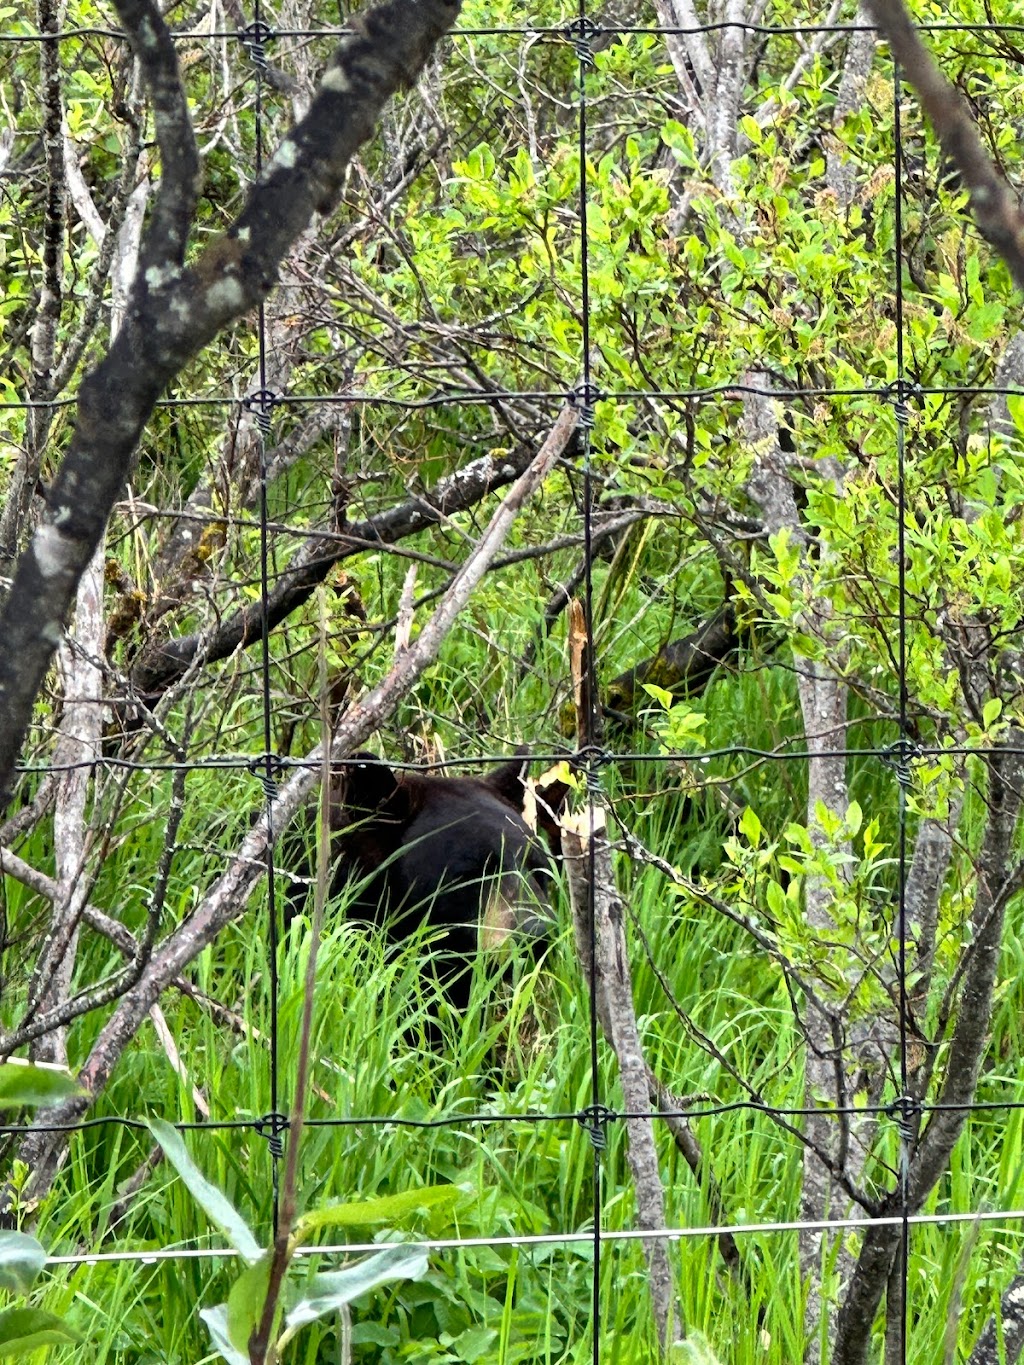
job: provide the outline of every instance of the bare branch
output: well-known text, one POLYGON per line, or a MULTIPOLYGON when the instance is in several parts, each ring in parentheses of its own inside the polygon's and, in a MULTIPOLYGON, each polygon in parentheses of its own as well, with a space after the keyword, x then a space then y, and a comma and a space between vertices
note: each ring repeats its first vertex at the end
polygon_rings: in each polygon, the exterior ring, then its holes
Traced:
MULTIPOLYGON (((629 957, 623 926, 623 907, 617 896, 603 806, 592 806, 580 816, 563 820, 561 837, 573 915, 576 946, 584 980, 592 982, 593 1002, 601 1027, 616 1056, 626 1111, 634 1115, 650 1114, 650 1086, 634 1006, 629 957)), ((664 1192, 650 1117, 629 1117, 625 1120, 628 1137, 628 1158, 634 1182, 638 1227, 649 1231, 665 1227, 664 1192)), ((675 1296, 665 1240, 653 1237, 643 1239, 648 1268, 652 1309, 662 1351, 667 1353, 674 1338, 685 1336, 685 1321, 675 1296)))
POLYGON ((987 153, 965 100, 938 68, 917 33, 902 0, 865 0, 866 8, 916 92, 940 142, 943 152, 956 166, 969 193, 971 211, 980 233, 1000 253, 1018 287, 1024 291, 1024 220, 1016 196, 987 153))
POLYGON ((152 212, 151 223, 144 242, 140 264, 142 272, 179 266, 183 260, 201 183, 201 168, 186 97, 181 81, 175 44, 157 6, 150 0, 115 0, 116 8, 142 72, 150 96, 161 163, 161 175, 152 212))
POLYGON ((46 173, 46 187, 41 250, 42 275, 31 333, 31 376, 28 394, 34 405, 28 408, 25 445, 12 471, 0 517, 0 573, 6 574, 14 560, 41 469, 43 454, 53 417, 53 409, 41 405, 54 396, 53 373, 62 300, 62 264, 66 218, 62 125, 63 98, 58 34, 66 12, 59 0, 39 0, 37 8, 39 33, 47 38, 40 44, 41 86, 44 106, 42 136, 46 173))
MULTIPOLYGON (((33 701, 52 658, 77 583, 96 548, 113 505, 122 491, 141 431, 168 382, 224 325, 267 297, 285 253, 314 212, 330 208, 351 155, 369 137, 382 106, 400 85, 410 83, 458 13, 461 0, 390 0, 357 22, 355 33, 337 48, 307 115, 283 141, 233 227, 186 269, 168 264, 184 236, 175 215, 189 198, 184 182, 162 202, 146 241, 125 324, 103 361, 82 381, 76 431, 49 495, 48 516, 20 558, 0 622, 5 648, 0 661, 0 801, 9 799, 15 762, 31 720, 33 701)), ((139 24, 134 39, 143 64, 150 63, 166 132, 179 125, 163 38, 143 0, 121 0, 121 19, 139 24)), ((170 152, 173 163, 182 175, 188 164, 170 152)))
MULTIPOLYGON (((394 506, 365 521, 346 526, 341 532, 323 527, 323 534, 308 538, 267 595, 268 629, 272 629, 309 598, 337 562, 372 549, 387 545, 439 523, 447 517, 480 501, 486 494, 518 478, 534 457, 534 447, 524 444, 498 461, 488 454, 443 478, 433 487, 394 506)), ((254 602, 223 620, 212 634, 202 632, 161 641, 144 651, 132 670, 131 679, 138 693, 150 697, 174 683, 201 653, 205 663, 228 657, 238 648, 260 640, 262 605, 254 602)))

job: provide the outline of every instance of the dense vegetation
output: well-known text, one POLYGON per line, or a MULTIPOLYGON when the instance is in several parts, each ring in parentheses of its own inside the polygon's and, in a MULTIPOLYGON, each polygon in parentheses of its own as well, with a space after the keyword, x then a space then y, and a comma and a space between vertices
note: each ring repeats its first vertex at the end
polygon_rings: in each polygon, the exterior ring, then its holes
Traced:
MULTIPOLYGON (((38 705, 0 842, 0 1052, 91 1070, 147 963, 204 916, 264 807, 265 754, 282 784, 395 663, 422 631, 507 489, 545 440, 590 359, 595 415, 529 504, 430 667, 396 698, 372 743, 396 762, 479 761, 526 744, 552 758, 576 744, 565 601, 586 588, 582 512, 593 498, 592 623, 602 689, 601 782, 611 809, 646 1061, 672 1100, 693 1110, 683 1133, 655 1125, 668 1225, 683 1228, 902 1213, 972 1215, 1020 1207, 1024 1156, 1020 865, 1024 350, 1010 274, 973 229, 959 175, 934 144, 853 5, 703 5, 625 0, 594 6, 581 178, 575 6, 469 1, 416 87, 396 100, 349 169, 338 207, 299 238, 261 318, 250 314, 187 364, 155 413, 38 705), (257 609, 264 586, 279 606, 261 659, 257 609), (266 462, 267 584, 262 584, 260 454, 266 462), (890 1106, 904 1096, 904 1152, 890 1106)), ((323 1228, 322 1240, 493 1238, 432 1254, 425 1277, 388 1286, 297 1335, 287 1360, 381 1362, 581 1362, 592 1358, 592 1286, 597 1275, 602 1360, 657 1360, 642 1247, 635 1241, 558 1241, 594 1224, 593 1145, 577 1117, 594 1096, 588 998, 563 903, 544 965, 497 986, 481 963, 470 1018, 450 1021, 443 1054, 416 1045, 419 940, 394 956, 331 905, 318 955, 309 1116, 300 1154, 303 1209, 424 1191, 323 1228)), ((145 90, 109 4, 40 2, 33 18, 0 7, 0 65, 11 136, 1 141, 0 556, 8 579, 72 434, 76 388, 117 330, 159 161, 145 90)), ((224 1301, 238 1271, 211 1259, 102 1260, 103 1253, 223 1245, 143 1129, 110 1121, 53 1141, 0 1135, 6 1218, 75 1262, 51 1267, 28 1297, 82 1334, 45 1358, 192 1365, 212 1350, 199 1309, 224 1301)), ((291 1105, 311 925, 301 917, 274 947, 265 877, 122 1041, 88 1115, 236 1123, 185 1135, 192 1157, 265 1240, 271 1233, 275 1167, 256 1120, 291 1105)), ((679 1239, 669 1252, 691 1356, 725 1363, 902 1360, 898 1229, 879 1232, 880 1271, 863 1252, 871 1237, 809 1229, 679 1239)), ((201 2, 167 5, 205 172, 189 248, 195 260, 238 216, 250 183, 305 106, 351 7, 285 1, 260 15, 277 30, 261 83, 234 31, 254 16, 201 2)), ((1005 1296, 1022 1272, 1021 1222, 1010 1219, 913 1225, 907 1270, 908 1362, 1017 1360, 1005 1296)), ((917 7, 938 63, 966 98, 993 160, 1019 185, 1024 108, 1017 32, 993 27, 982 3, 917 7)), ((623 1124, 609 1121, 600 1166, 600 1227, 610 1234, 636 1225, 623 1124)), ((316 840, 308 806, 274 848, 277 913, 316 840)), ((620 1105, 616 1058, 600 1043, 597 1094, 620 1105)))

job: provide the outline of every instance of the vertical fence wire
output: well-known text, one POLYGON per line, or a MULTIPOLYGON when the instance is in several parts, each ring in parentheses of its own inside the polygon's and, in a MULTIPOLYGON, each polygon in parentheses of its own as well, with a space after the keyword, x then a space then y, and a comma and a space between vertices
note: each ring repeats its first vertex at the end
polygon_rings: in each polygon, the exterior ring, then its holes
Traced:
MULTIPOLYGON (((257 310, 258 391, 249 404, 255 427, 258 456, 259 497, 260 673, 263 740, 262 779, 267 827, 265 870, 267 893, 269 1004, 269 1083, 270 1111, 266 1124, 271 1165, 273 1230, 276 1237, 279 1225, 281 1136, 288 1122, 281 1112, 279 1081, 279 922, 276 889, 274 810, 273 801, 277 786, 277 764, 274 752, 273 707, 269 611, 270 534, 268 506, 267 438, 270 432, 274 396, 268 388, 265 305, 261 302, 257 310)), ((262 19, 260 0, 255 0, 248 50, 254 74, 255 174, 257 181, 263 171, 264 125, 263 96, 266 65, 265 44, 270 34, 262 19)))
POLYGON ((906 468, 905 464, 906 392, 902 271, 903 267, 903 213, 901 96, 902 80, 898 62, 893 65, 895 222, 893 262, 896 342, 895 425, 897 461, 897 476, 898 726, 899 752, 896 763, 898 812, 897 902, 895 920, 897 957, 900 1097, 896 1114, 899 1148, 898 1177, 901 1221, 898 1257, 898 1360, 905 1365, 907 1353, 910 1229, 909 1181, 912 1137, 908 1063, 906 925, 906 891, 908 850, 907 799, 910 780, 908 749, 908 703, 906 619, 906 468))
POLYGON ((587 930, 589 934, 589 1044, 591 1075, 591 1122, 593 1254, 592 1291, 592 1365, 601 1365, 601 1278, 603 1199, 602 1163, 605 1141, 600 1074, 597 971, 597 823, 600 800, 599 770, 597 758, 601 737, 598 718, 599 686, 594 638, 593 529, 594 487, 592 464, 593 411, 588 213, 588 172, 587 77, 593 65, 587 0, 580 0, 575 29, 577 68, 577 97, 581 338, 580 434, 582 478, 584 644, 582 663, 582 683, 577 702, 583 713, 577 720, 577 731, 587 757, 585 766, 587 814, 587 930))

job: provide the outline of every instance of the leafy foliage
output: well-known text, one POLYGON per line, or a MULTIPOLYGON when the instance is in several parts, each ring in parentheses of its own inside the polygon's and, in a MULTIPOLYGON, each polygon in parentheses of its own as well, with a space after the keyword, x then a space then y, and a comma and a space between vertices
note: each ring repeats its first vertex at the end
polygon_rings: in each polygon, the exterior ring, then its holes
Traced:
MULTIPOLYGON (((598 395, 589 456, 599 531, 620 514, 634 519, 598 542, 590 580, 602 677, 632 670, 727 606, 737 621, 738 650, 705 686, 651 672, 636 716, 609 716, 608 745, 630 755, 603 774, 620 828, 636 841, 618 867, 634 939, 637 1006, 649 1063, 677 1095, 695 1096, 692 1127, 707 1158, 697 1177, 659 1127, 669 1215, 679 1226, 800 1218, 808 1161, 795 1128, 769 1113, 834 1102, 808 1079, 810 1000, 836 1019, 864 1198, 891 1193, 900 1151, 883 1115, 900 1091, 897 904, 918 839, 948 828, 949 857, 928 912, 908 927, 911 1076, 929 1103, 947 1078, 992 819, 990 759, 1024 724, 1020 660, 1024 404, 1010 363, 1021 317, 1007 274, 970 227, 965 195, 904 98, 899 149, 891 71, 876 55, 856 101, 842 103, 854 37, 795 35, 820 9, 777 0, 747 47, 736 117, 723 147, 687 86, 648 5, 611 6, 584 83, 591 123, 581 169, 575 119, 579 73, 560 4, 521 5, 473 1, 442 65, 394 107, 348 180, 341 209, 301 245, 264 322, 270 342, 261 371, 256 326, 240 327, 194 361, 150 427, 104 551, 104 753, 86 802, 81 868, 89 902, 141 939, 164 864, 159 937, 189 923, 263 806, 252 755, 301 760, 317 740, 319 623, 312 597, 299 601, 269 634, 270 741, 253 631, 212 659, 202 653, 222 625, 260 600, 259 428, 238 397, 270 387, 270 587, 292 575, 311 535, 367 537, 326 571, 331 708, 341 710, 389 672, 400 619, 414 639, 501 495, 500 487, 391 545, 386 519, 480 457, 499 470, 542 441, 589 348, 598 395), (844 689, 844 733, 821 734, 801 689, 821 675, 844 689), (847 788, 832 800, 815 791, 810 760, 832 744, 847 788), (195 641, 185 674, 143 687, 165 650, 195 641), (778 462, 793 515, 772 520, 762 478, 778 462), (752 431, 750 391, 771 383, 772 436, 752 431), (183 813, 170 842, 177 764, 188 767, 183 813)), ((319 964, 312 1113, 302 1152, 308 1235, 397 1227, 415 1238, 579 1234, 565 1245, 483 1246, 440 1257, 350 1310, 356 1361, 585 1361, 594 1329, 606 1350, 650 1351, 640 1250, 608 1242, 599 1268, 603 1322, 590 1324, 592 1151, 572 1116, 591 1102, 586 994, 565 936, 495 1004, 482 970, 468 1020, 450 1020, 443 1057, 409 1044, 434 1003, 417 997, 419 940, 393 956, 331 909, 319 964)), ((36 453, 40 484, 51 478, 71 428, 66 401, 104 343, 114 284, 86 206, 116 235, 130 190, 153 174, 148 116, 107 5, 69 0, 60 105, 83 190, 68 183, 53 364, 41 367, 34 319, 47 284, 45 170, 38 133, 47 115, 37 44, 0 40, 17 171, 0 197, 2 488, 15 487, 17 452, 36 453)), ((552 476, 430 671, 401 703, 378 742, 397 761, 484 757, 527 739, 539 751, 562 750, 569 693, 559 586, 580 583, 582 472, 570 458, 552 476)), ((35 1298, 0 1314, 0 1339, 75 1360, 60 1323, 88 1317, 97 1357, 130 1365, 197 1360, 209 1343, 197 1306, 230 1360, 259 1304, 271 1212, 271 1158, 249 1130, 202 1135, 200 1205, 216 1227, 245 1227, 254 1271, 233 1290, 223 1268, 84 1265, 35 1287, 13 1240, 8 1288, 35 1298)), ((168 1119, 259 1118, 272 1109, 266 1038, 273 967, 278 975, 279 1066, 287 1077, 298 1046, 306 925, 298 920, 270 958, 265 889, 161 1002, 163 1022, 143 1025, 94 1108, 100 1118, 149 1110, 168 1119)), ((799 1246, 761 1232, 740 1238, 740 1268, 725 1271, 710 1240, 689 1238, 673 1252, 691 1360, 801 1360, 808 1331, 799 1246)), ((135 1186, 153 1155, 151 1142, 113 1124, 82 1131, 37 1216, 46 1247, 148 1249, 209 1234, 166 1169, 135 1186)), ((206 172, 193 245, 224 230, 258 159, 288 125, 293 88, 270 73, 258 107, 238 43, 200 33, 201 6, 177 38, 206 172)), ((909 1288, 913 1362, 968 1355, 1019 1265, 1018 1233, 987 1221, 966 1229, 915 1228, 909 1288)), ((1018 184, 1022 113, 1013 34, 939 28, 928 41, 973 108, 993 157, 1018 184)), ((922 1211, 1013 1207, 1021 1197, 1020 1110, 973 1112, 922 1211)), ((1013 882, 977 1096, 990 1105, 1021 1103, 1020 900, 1013 882)), ((39 702, 19 804, 3 842, 52 879, 59 845, 46 776, 62 721, 59 677, 39 702)), ((3 1031, 30 1020, 51 902, 8 874, 1 920, 3 1031)), ((304 88, 331 44, 304 31, 345 14, 279 5, 270 63, 304 88)), ((630 1228, 633 1215, 622 1133, 612 1124, 602 1165, 605 1231, 630 1228)), ((92 919, 82 931, 72 974, 76 990, 112 980, 126 961, 92 919)), ((57 1073, 2 1069, 0 1104, 54 1101, 57 1073)), ((65 1042, 72 1072, 89 1057, 110 1014, 108 1002, 70 1021, 65 1042)), ((852 1241, 818 1257, 819 1300, 839 1304, 852 1273, 852 1241)), ((309 1362, 338 1352, 338 1326, 316 1315, 294 1347, 309 1362)), ((277 846, 276 907, 306 865, 303 838, 277 846)), ((15 1213, 29 1219, 31 1175, 8 1148, 3 1169, 15 1213)), ((961 0, 917 17, 984 22, 984 6, 961 0)), ((306 1291, 336 1310, 352 1286, 325 1277, 306 1291)), ((159 1146, 179 1171, 193 1166, 157 1119, 159 1146)), ((615 1103, 615 1065, 600 1050, 599 1091, 615 1103)), ((13 40, 33 37, 30 20, 12 11, 2 21, 13 40)))

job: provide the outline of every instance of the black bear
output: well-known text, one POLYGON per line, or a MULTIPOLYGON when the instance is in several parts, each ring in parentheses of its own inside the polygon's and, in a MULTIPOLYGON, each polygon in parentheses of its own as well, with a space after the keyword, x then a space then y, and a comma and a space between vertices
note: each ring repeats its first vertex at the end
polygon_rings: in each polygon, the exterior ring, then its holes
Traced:
MULTIPOLYGON (((442 777, 410 773, 398 774, 370 753, 354 754, 332 777, 331 802, 332 854, 336 862, 331 894, 349 893, 349 913, 383 928, 393 943, 403 941, 423 923, 440 931, 430 969, 453 1008, 461 1013, 469 1002, 471 964, 479 947, 493 949, 514 932, 535 948, 548 937, 552 859, 523 817, 528 759, 523 755, 481 777, 442 777)), ((554 818, 569 789, 561 783, 543 789, 541 828, 554 845, 554 818)), ((436 1042, 436 1028, 428 1030, 436 1042)))

